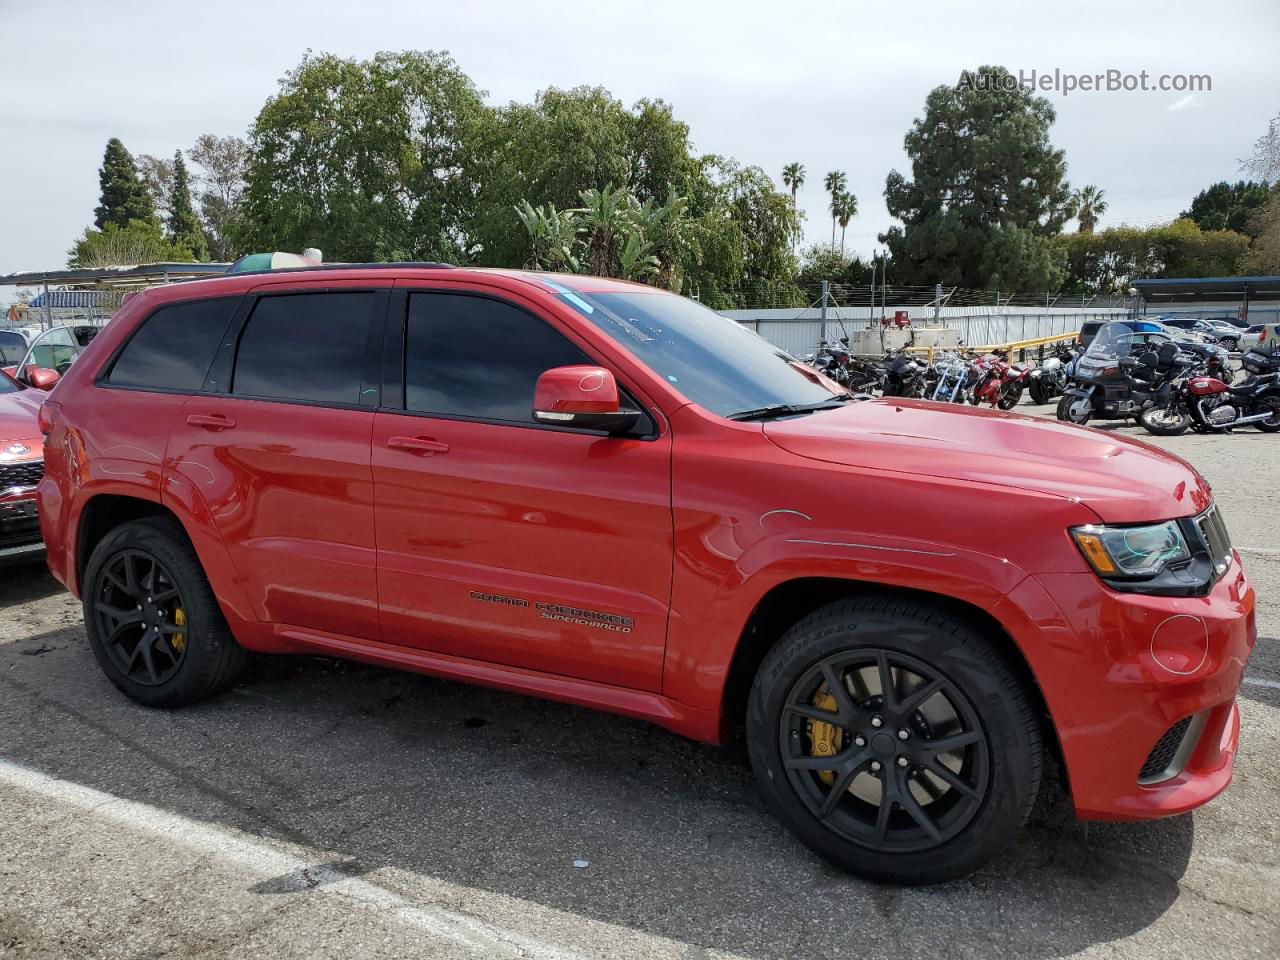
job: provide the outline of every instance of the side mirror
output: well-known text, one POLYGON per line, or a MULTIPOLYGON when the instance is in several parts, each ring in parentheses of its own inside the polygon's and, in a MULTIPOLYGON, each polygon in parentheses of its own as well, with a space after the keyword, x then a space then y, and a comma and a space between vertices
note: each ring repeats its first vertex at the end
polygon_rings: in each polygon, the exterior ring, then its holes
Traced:
POLYGON ((27 369, 27 379, 31 387, 44 391, 49 391, 60 380, 60 375, 54 370, 34 366, 27 369))
POLYGON ((535 388, 533 418, 540 423, 614 432, 622 432, 634 426, 639 420, 639 411, 630 411, 622 408, 616 380, 611 372, 601 367, 588 365, 575 365, 549 369, 539 377, 535 388))

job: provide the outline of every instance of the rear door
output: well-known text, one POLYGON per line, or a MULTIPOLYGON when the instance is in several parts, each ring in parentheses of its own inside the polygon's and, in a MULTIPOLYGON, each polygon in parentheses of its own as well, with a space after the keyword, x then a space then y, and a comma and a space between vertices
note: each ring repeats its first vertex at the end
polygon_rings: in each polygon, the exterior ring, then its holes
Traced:
POLYGON ((477 290, 398 287, 390 309, 388 378, 373 433, 380 602, 384 640, 452 655, 642 689, 659 690, 673 564, 669 434, 655 417, 633 438, 535 424, 531 414, 535 381, 544 370, 563 365, 600 362, 579 339, 526 302, 477 290))
POLYGON ((210 371, 203 394, 190 399, 169 448, 170 468, 191 483, 203 496, 259 617, 265 621, 364 639, 378 639, 370 439, 379 391, 367 361, 380 342, 387 292, 352 281, 328 283, 323 290, 273 285, 246 298, 210 371))

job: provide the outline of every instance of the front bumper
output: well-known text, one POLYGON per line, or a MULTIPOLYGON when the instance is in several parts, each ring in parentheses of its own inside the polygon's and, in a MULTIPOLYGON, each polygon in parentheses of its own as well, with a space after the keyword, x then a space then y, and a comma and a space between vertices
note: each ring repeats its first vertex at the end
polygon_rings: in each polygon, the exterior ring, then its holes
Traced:
POLYGON ((1013 631, 1039 682, 1059 738, 1076 813, 1083 819, 1122 820, 1152 819, 1184 813, 1210 800, 1229 785, 1239 736, 1239 717, 1234 698, 1256 638, 1254 595, 1235 553, 1228 570, 1205 597, 1166 597, 1121 593, 1107 588, 1092 573, 1046 574, 1028 578, 992 611, 999 617, 1017 607, 1024 620, 1013 631), (1169 729, 1190 717, 1187 736, 1171 762, 1161 764, 1153 776, 1150 761, 1169 729))
POLYGON ((39 524, 35 488, 0 491, 0 563, 36 558, 45 552, 39 524))

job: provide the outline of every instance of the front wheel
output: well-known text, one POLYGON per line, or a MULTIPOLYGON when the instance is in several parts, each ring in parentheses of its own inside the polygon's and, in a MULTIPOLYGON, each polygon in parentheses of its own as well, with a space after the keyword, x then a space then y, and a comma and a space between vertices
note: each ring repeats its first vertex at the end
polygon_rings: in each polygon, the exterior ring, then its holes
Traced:
POLYGON ((1020 401, 1022 396, 1023 388, 1020 386, 1015 388, 1002 389, 998 403, 999 409, 1007 411, 1013 409, 1020 401))
POLYGON ((1158 406, 1150 406, 1142 410, 1138 418, 1139 423, 1151 434, 1159 436, 1176 436, 1185 433, 1192 423, 1189 413, 1179 405, 1167 404, 1158 406))
POLYGON ((1036 405, 1042 405, 1049 402, 1050 398, 1047 389, 1040 378, 1036 378, 1031 380, 1028 388, 1028 392, 1032 403, 1036 405))
POLYGON ((928 605, 878 599, 852 599, 827 605, 791 628, 765 658, 752 686, 747 717, 748 750, 759 785, 778 818, 810 848, 836 865, 872 880, 909 884, 936 883, 964 876, 1008 848, 1032 809, 1041 777, 1042 747, 1038 722, 1024 687, 992 640, 947 612, 928 605))
POLYGON ((1092 415, 1092 398, 1071 394, 1064 394, 1059 400, 1056 411, 1056 419, 1063 421, 1083 425, 1087 424, 1092 415))
POLYGON ((175 707, 197 702, 231 685, 247 656, 232 636, 192 546, 178 523, 157 517, 125 523, 109 532, 92 552, 86 568, 83 593, 84 617, 90 645, 105 675, 128 697, 148 707, 175 707))

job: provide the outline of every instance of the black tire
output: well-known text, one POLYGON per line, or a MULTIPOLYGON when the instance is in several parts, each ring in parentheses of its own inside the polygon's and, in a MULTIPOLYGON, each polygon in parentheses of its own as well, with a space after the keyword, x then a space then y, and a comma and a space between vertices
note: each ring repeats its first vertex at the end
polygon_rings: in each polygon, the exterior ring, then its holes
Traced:
POLYGON ((1015 388, 1017 389, 1002 390, 1000 396, 997 406, 1001 410, 1010 410, 1017 406, 1021 399, 1022 395, 1022 387, 1015 388))
POLYGON ((1189 414, 1182 406, 1172 410, 1167 404, 1163 406, 1150 406, 1141 411, 1137 421, 1147 432, 1159 436, 1177 436, 1186 432, 1193 423, 1189 414))
POLYGON ((1273 409, 1273 414, 1268 420, 1255 422, 1254 426, 1260 431, 1270 433, 1280 432, 1280 399, 1275 398, 1271 398, 1266 402, 1270 403, 1273 409))
POLYGON ((1025 823, 1036 800, 1043 765, 1039 722, 1026 691, 997 647, 969 625, 928 604, 867 598, 838 601, 818 610, 788 630, 763 661, 753 683, 747 711, 747 747, 759 786, 777 816, 804 844, 835 865, 874 881, 916 885, 942 882, 964 876, 1005 851, 1025 823), (832 682, 845 686, 844 704, 830 694, 832 682), (959 727, 936 718, 950 709, 959 727), (884 790, 895 792, 884 813, 884 790), (946 764, 947 779, 932 772, 946 764), (959 740, 966 745, 947 749, 944 744, 959 740), (830 758, 833 770, 816 766, 830 758))
POLYGON ((1030 381, 1028 388, 1028 392, 1031 402, 1036 405, 1042 405, 1049 402, 1050 398, 1046 393, 1046 389, 1042 383, 1040 378, 1035 378, 1030 381))
POLYGON ((1092 415, 1091 404, 1082 414, 1079 408, 1080 398, 1065 393, 1059 400, 1056 409, 1056 416, 1057 420, 1083 425, 1087 424, 1092 415))
POLYGON ((248 656, 231 634, 195 552, 180 525, 166 518, 149 518, 124 524, 110 531, 94 549, 87 564, 82 590, 84 615, 90 645, 101 668, 114 685, 134 701, 147 706, 168 708, 192 704, 230 687, 248 656), (129 609, 130 600, 136 600, 136 609, 129 609))

